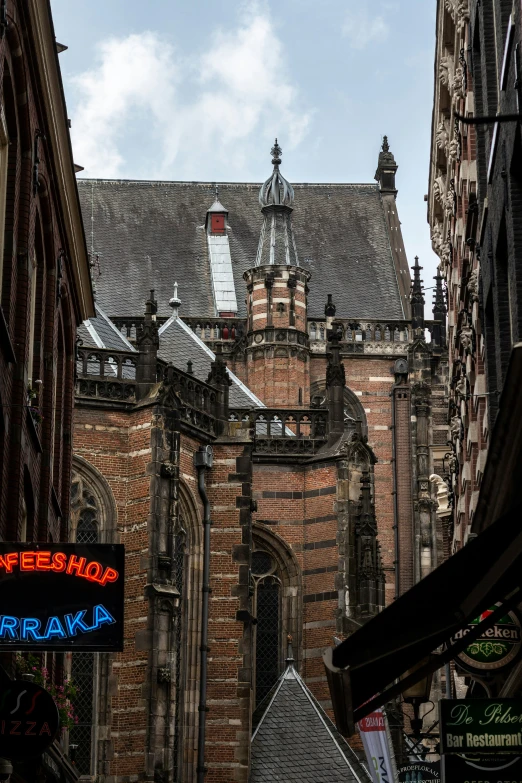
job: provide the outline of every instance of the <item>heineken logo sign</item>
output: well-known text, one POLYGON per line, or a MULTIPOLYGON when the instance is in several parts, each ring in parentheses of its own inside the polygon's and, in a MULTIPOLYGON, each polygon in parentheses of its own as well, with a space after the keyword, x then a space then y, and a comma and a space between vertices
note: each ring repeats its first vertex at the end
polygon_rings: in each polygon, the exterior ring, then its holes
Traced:
POLYGON ((441 748, 443 753, 456 753, 505 754, 515 753, 519 755, 522 753, 522 699, 468 699, 452 700, 442 699, 440 704, 441 748))
MULTIPOLYGON (((494 625, 483 632, 481 636, 470 644, 456 659, 463 668, 471 672, 481 672, 495 670, 502 668, 513 662, 520 652, 522 644, 521 624, 515 612, 508 612, 503 616, 494 625)), ((496 607, 492 607, 484 612, 477 618, 453 637, 454 642, 463 638, 480 622, 488 617, 496 607)))

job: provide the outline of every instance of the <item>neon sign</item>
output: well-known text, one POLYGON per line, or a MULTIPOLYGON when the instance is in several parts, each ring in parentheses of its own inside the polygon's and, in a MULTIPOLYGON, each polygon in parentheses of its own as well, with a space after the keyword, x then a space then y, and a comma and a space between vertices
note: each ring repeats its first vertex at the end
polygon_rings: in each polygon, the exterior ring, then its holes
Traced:
POLYGON ((0 555, 0 573, 3 568, 6 573, 12 573, 17 566, 21 572, 36 571, 52 571, 58 573, 65 573, 69 575, 74 575, 105 586, 109 582, 115 582, 120 575, 115 569, 108 567, 104 568, 98 561, 87 562, 86 557, 78 557, 73 554, 68 555, 60 551, 52 553, 48 550, 42 550, 32 551, 28 550, 20 552, 10 552, 5 555, 0 555))
POLYGON ((96 605, 93 610, 93 625, 88 625, 84 622, 84 618, 87 614, 87 610, 78 611, 75 615, 66 614, 63 620, 54 615, 48 618, 44 632, 40 633, 42 626, 41 620, 33 617, 21 618, 8 615, 0 615, 0 639, 8 639, 24 641, 32 640, 37 641, 45 641, 52 638, 58 638, 62 639, 74 637, 80 632, 86 633, 95 631, 103 625, 117 622, 103 605, 96 605))
POLYGON ((29 544, 0 542, 0 649, 118 651, 123 648, 124 549, 122 545, 29 544))

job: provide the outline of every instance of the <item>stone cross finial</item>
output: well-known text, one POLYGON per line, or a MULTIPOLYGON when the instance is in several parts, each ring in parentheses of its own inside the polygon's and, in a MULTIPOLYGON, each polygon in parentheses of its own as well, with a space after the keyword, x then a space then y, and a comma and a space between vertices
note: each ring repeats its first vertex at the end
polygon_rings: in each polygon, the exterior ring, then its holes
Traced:
POLYGON ((169 304, 173 311, 173 317, 178 318, 178 310, 181 304, 181 301, 178 296, 178 285, 177 280, 174 284, 174 296, 170 299, 169 304))

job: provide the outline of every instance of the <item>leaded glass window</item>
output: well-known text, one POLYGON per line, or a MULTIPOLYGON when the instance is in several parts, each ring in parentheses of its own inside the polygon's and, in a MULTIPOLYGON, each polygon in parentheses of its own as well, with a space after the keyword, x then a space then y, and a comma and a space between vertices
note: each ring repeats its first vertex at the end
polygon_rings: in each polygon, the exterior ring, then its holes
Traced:
POLYGON ((91 762, 94 698, 94 653, 75 652, 72 657, 71 678, 79 690, 74 705, 75 713, 79 722, 69 730, 69 744, 77 746, 75 755, 77 771, 83 775, 89 775, 91 771, 91 762))
POLYGON ((181 778, 182 734, 183 726, 183 693, 184 689, 182 652, 183 648, 183 606, 184 606, 186 539, 185 533, 182 529, 176 536, 174 548, 175 585, 179 593, 179 601, 174 613, 174 641, 175 673, 175 702, 174 751, 173 767, 174 771, 174 780, 178 782, 181 778))
POLYGON ((278 679, 281 668, 281 581, 278 571, 276 562, 270 553, 262 550, 257 550, 252 553, 252 578, 254 609, 254 614, 257 619, 257 623, 254 627, 255 641, 255 701, 257 705, 264 699, 278 679))
MULTIPOLYGON (((76 768, 81 775, 91 775, 91 767, 94 715, 95 657, 93 653, 84 653, 76 652, 72 654, 71 677, 79 690, 74 705, 75 713, 79 722, 69 730, 69 744, 75 746, 76 768)), ((99 538, 100 509, 98 501, 94 492, 81 476, 74 473, 71 490, 71 514, 76 523, 76 542, 80 544, 98 543, 99 538)))

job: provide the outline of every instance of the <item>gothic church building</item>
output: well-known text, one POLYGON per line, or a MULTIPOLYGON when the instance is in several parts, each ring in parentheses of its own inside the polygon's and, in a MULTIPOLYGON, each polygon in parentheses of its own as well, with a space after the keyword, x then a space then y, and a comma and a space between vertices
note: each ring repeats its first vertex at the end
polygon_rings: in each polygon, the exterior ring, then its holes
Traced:
MULTIPOLYGON (((322 753, 325 773, 334 780, 368 781, 354 753, 328 721, 329 698, 321 651, 352 632, 436 565, 438 542, 444 534, 441 469, 447 435, 443 380, 445 356, 444 297, 437 279, 434 321, 425 321, 420 269, 416 261, 412 285, 397 212, 396 163, 385 138, 373 184, 290 184, 281 173, 281 147, 272 148, 272 172, 264 184, 82 180, 78 182, 96 295, 96 317, 82 324, 78 335, 73 487, 71 520, 73 541, 122 542, 126 547, 125 647, 121 654, 72 655, 72 674, 82 687, 79 725, 71 731, 80 772, 106 783, 203 781, 224 783, 273 780, 270 764, 283 741, 300 750, 298 755, 322 753), (320 727, 306 735, 295 730, 300 715, 306 713, 320 727)), ((284 780, 306 780, 298 770, 284 780)))

